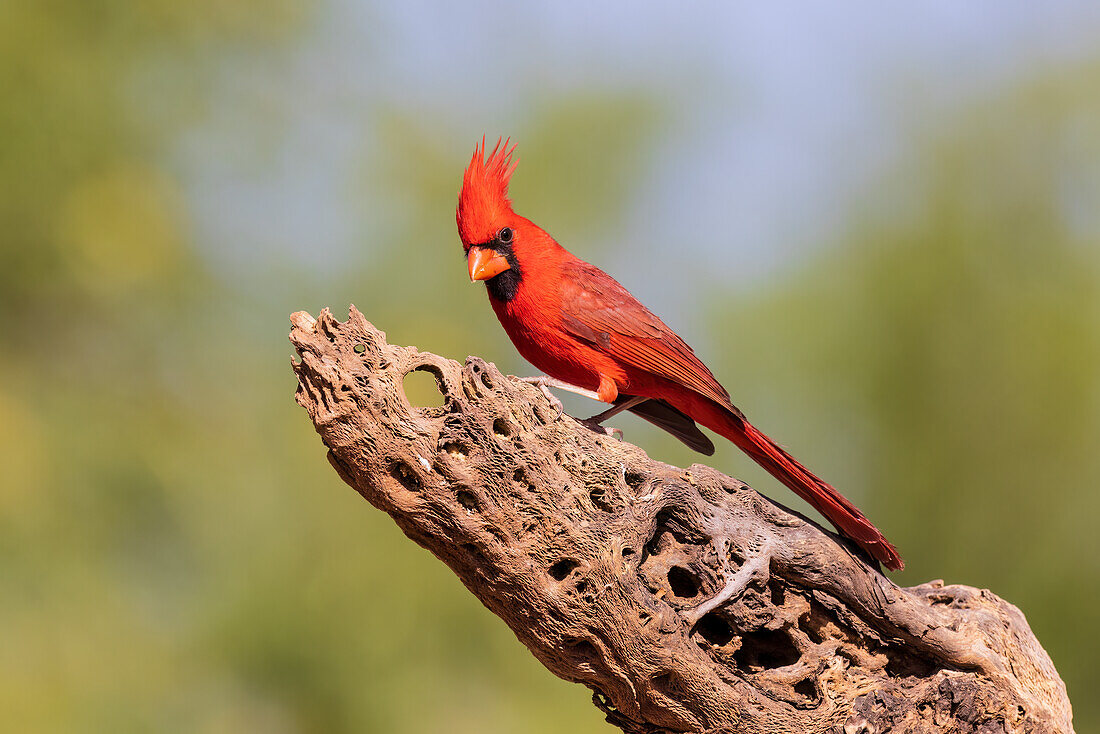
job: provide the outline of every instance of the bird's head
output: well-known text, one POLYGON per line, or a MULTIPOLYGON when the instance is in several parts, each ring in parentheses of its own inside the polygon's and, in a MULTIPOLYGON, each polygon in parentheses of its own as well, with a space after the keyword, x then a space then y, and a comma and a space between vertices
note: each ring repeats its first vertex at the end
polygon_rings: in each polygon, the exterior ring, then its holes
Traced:
POLYGON ((475 149, 473 156, 465 171, 456 214, 458 229, 468 260, 471 281, 486 280, 518 267, 514 251, 518 231, 526 220, 514 213, 507 195, 509 179, 517 164, 511 161, 515 146, 509 144, 510 140, 499 141, 486 159, 484 138, 475 149))

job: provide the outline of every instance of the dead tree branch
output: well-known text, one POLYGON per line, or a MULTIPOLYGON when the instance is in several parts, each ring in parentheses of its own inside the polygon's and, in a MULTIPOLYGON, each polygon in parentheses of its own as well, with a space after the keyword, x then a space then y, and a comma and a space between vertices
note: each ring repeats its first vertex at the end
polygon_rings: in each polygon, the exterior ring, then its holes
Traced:
POLYGON ((934 582, 902 589, 858 559, 816 524, 769 501, 743 483, 700 464, 685 470, 652 460, 636 446, 595 433, 555 411, 537 388, 501 374, 494 366, 472 356, 463 364, 409 347, 393 346, 353 307, 348 322, 340 323, 325 309, 317 320, 302 311, 293 315, 290 339, 299 353, 297 401, 307 409, 339 475, 376 507, 388 513, 412 540, 434 553, 557 676, 589 686, 608 720, 626 732, 785 732, 1072 732, 1071 711, 1063 683, 1018 609, 986 590, 934 582), (403 378, 414 369, 433 373, 446 402, 435 409, 410 406, 403 389, 403 378))

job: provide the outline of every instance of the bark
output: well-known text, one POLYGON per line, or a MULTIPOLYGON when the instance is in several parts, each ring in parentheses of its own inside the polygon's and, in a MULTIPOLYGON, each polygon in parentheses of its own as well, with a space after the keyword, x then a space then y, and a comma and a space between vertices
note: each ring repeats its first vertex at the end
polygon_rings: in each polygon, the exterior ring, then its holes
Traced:
POLYGON ((698 463, 685 470, 653 460, 636 446, 597 433, 555 410, 539 390, 472 356, 463 364, 412 348, 391 345, 353 306, 348 322, 340 323, 325 309, 317 320, 302 311, 293 315, 290 339, 299 353, 297 401, 307 410, 340 477, 454 571, 473 594, 506 624, 550 672, 591 688, 594 702, 623 732, 844 732, 1072 732, 1071 710, 1063 682, 1017 608, 988 591, 936 581, 901 589, 811 521, 762 497, 744 483, 698 463), (416 369, 433 373, 445 403, 429 409, 410 405, 402 387, 405 376, 416 369))

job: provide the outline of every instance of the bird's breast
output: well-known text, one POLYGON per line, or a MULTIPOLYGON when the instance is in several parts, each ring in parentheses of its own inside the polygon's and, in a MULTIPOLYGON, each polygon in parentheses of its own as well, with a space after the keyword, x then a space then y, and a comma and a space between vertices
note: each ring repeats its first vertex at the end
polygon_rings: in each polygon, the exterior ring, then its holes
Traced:
POLYGON ((499 320, 519 353, 540 371, 552 377, 589 390, 597 390, 601 372, 615 378, 621 371, 613 360, 567 333, 561 326, 561 311, 555 308, 518 296, 507 302, 489 298, 499 320))

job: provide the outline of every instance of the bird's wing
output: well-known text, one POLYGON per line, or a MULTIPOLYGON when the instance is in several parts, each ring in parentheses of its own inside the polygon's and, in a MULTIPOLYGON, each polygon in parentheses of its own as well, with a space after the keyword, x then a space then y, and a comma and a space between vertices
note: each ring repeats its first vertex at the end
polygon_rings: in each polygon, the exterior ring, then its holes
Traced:
MULTIPOLYGON (((627 409, 652 424, 673 435, 691 449, 708 456, 713 455, 715 448, 713 443, 697 426, 693 419, 662 400, 650 399, 627 409)), ((632 396, 620 396, 619 401, 629 400, 632 396)))
POLYGON ((578 260, 564 265, 562 285, 562 322, 565 330, 608 354, 620 362, 670 380, 712 400, 740 416, 740 412, 732 405, 728 393, 682 339, 627 291, 622 285, 594 265, 578 260))

